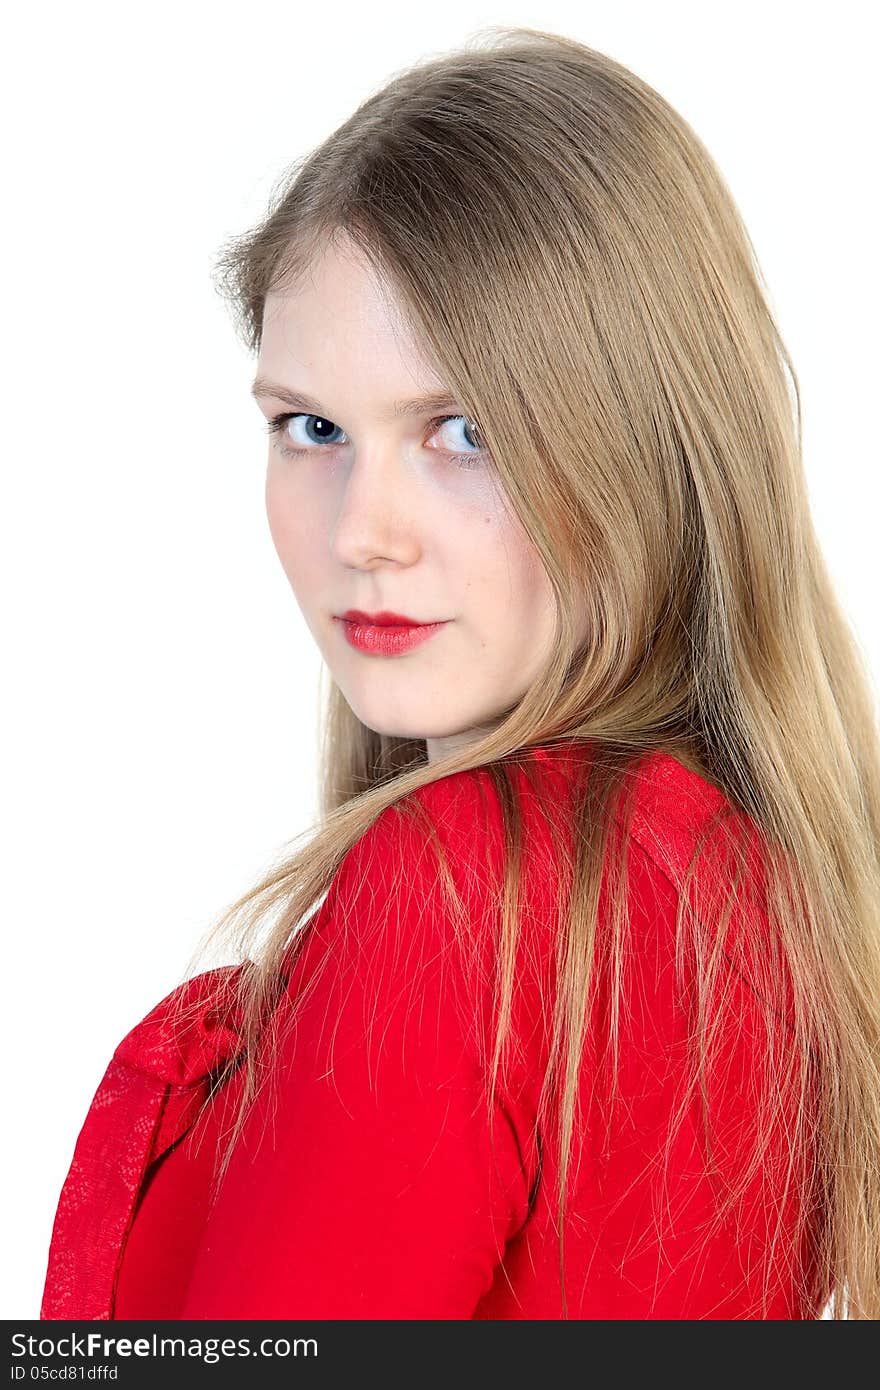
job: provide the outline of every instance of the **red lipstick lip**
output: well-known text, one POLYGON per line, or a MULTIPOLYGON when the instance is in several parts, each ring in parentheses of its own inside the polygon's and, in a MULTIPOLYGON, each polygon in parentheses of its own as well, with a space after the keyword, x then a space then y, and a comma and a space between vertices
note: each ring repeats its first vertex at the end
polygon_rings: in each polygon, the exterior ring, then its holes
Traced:
MULTIPOLYGON (((364 622, 344 617, 339 619, 342 634, 349 645, 368 657, 400 657, 430 641, 449 620, 426 623, 416 623, 408 619, 398 623, 380 622, 364 622)), ((383 613, 375 616, 386 618, 393 615, 383 613)))
POLYGON ((383 611, 373 614, 366 613, 361 610, 350 609, 338 616, 341 620, 365 626, 380 627, 417 627, 434 625, 437 620, 430 620, 423 622, 389 611, 383 611))

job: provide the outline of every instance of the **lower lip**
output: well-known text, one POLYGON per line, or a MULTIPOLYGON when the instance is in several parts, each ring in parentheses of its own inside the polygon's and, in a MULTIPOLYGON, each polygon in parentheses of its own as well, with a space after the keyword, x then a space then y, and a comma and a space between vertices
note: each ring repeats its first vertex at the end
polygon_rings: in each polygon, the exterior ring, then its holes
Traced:
POLYGON ((446 624, 441 622, 424 625, 400 626, 364 625, 342 619, 335 619, 341 623, 347 642, 362 652, 382 656, 395 656, 406 652, 427 641, 446 624))

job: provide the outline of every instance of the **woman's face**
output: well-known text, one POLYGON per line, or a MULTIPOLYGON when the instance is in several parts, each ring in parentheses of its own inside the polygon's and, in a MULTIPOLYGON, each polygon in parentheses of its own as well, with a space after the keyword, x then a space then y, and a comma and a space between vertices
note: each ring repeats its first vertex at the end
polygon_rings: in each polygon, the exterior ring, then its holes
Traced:
POLYGON ((405 328, 389 286, 378 278, 349 240, 329 245, 304 279, 266 301, 255 395, 267 419, 290 416, 270 437, 266 500, 271 536, 304 618, 336 683, 358 718, 374 732, 426 740, 429 761, 474 738, 527 690, 548 651, 555 616, 552 589, 536 552, 508 507, 459 401, 418 401, 449 394, 405 328), (358 631, 339 617, 353 608, 373 617, 385 611, 427 624, 441 622, 425 639, 402 647, 395 634, 358 631))

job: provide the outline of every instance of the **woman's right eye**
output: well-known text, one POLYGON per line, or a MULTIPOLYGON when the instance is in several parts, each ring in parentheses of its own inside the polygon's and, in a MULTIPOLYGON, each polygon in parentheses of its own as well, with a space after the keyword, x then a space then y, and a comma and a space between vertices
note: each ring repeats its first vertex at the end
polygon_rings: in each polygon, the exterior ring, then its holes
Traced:
MULTIPOLYGON (((299 412, 288 412, 277 415, 270 420, 267 427, 270 434, 280 434, 289 421, 295 421, 299 427, 300 422, 315 422, 302 425, 300 436, 301 447, 289 447, 280 442, 275 446, 281 454, 289 456, 301 456, 306 453, 312 452, 315 445, 340 443, 340 439, 332 437, 336 431, 343 433, 333 422, 314 414, 299 412)), ((285 438, 292 437, 289 433, 285 433, 285 438)))

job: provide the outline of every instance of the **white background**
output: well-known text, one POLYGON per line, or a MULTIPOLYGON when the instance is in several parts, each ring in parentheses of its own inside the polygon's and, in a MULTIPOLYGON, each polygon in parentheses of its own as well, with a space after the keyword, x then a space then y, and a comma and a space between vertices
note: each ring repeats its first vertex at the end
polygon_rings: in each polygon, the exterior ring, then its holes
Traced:
POLYGON ((463 42, 487 23, 520 23, 568 34, 621 60, 657 88, 692 123, 723 171, 752 235, 803 390, 806 467, 817 527, 841 597, 873 673, 880 669, 877 607, 876 245, 870 244, 877 136, 869 5, 630 3, 413 6, 270 3, 16 6, 6 20, 2 94, 5 165, 2 466, 3 756, 5 1119, 0 1316, 37 1317, 55 1204, 87 1106, 117 1041, 175 984, 205 928, 314 814, 319 660, 273 550, 263 509, 266 434, 247 387, 254 371, 209 277, 219 246, 262 215, 273 180, 400 67, 463 42))

